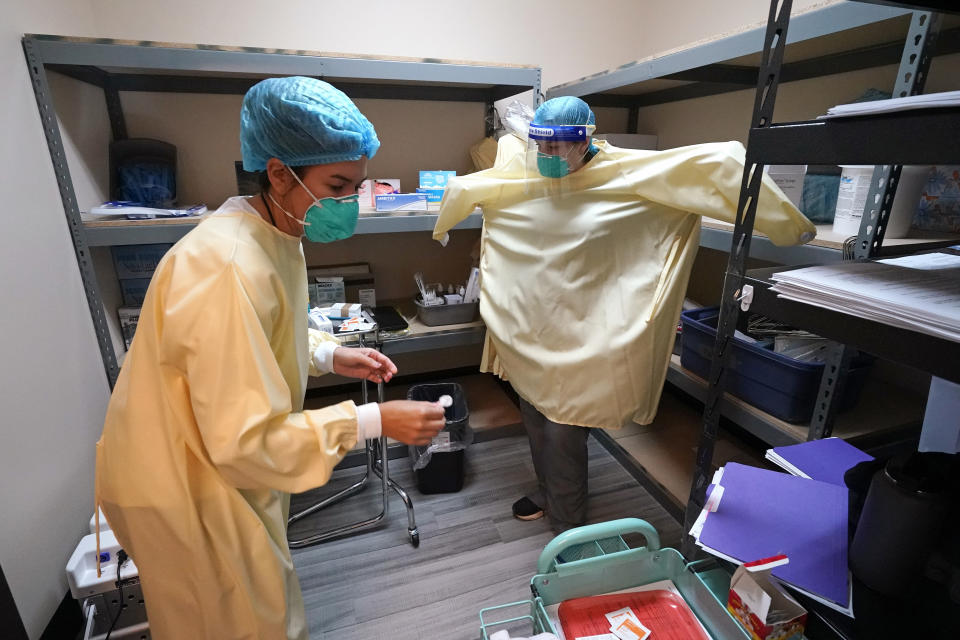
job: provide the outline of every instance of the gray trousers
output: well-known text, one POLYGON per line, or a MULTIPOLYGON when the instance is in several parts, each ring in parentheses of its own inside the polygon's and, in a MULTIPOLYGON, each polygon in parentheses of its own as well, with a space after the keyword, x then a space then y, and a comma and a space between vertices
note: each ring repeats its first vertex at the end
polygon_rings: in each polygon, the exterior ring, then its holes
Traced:
POLYGON ((551 422, 523 398, 519 398, 522 420, 527 433, 538 484, 537 489, 526 497, 545 510, 554 531, 559 532, 585 524, 586 518, 588 490, 587 486, 588 470, 587 448, 588 428, 551 422))

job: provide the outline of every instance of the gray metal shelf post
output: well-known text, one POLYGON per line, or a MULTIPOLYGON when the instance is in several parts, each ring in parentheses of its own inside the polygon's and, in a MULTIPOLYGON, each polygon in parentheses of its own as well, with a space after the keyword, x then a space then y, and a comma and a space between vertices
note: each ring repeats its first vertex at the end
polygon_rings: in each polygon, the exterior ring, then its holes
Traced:
MULTIPOLYGON (((726 378, 725 371, 739 313, 741 291, 755 218, 764 165, 748 159, 745 163, 732 244, 725 277, 717 335, 712 356, 708 395, 704 403, 703 429, 698 448, 696 466, 684 523, 683 555, 693 557, 695 550, 694 541, 688 534, 705 502, 711 464, 720 421, 720 404, 724 394, 726 378)), ((772 120, 781 67, 787 36, 792 0, 783 0, 778 14, 778 0, 772 0, 751 124, 751 128, 763 128, 769 126, 772 120)))
POLYGON ((86 242, 78 205, 54 108, 42 61, 35 47, 35 40, 24 38, 23 46, 45 135, 49 149, 67 223, 73 243, 88 306, 100 349, 107 380, 112 390, 119 373, 119 367, 106 319, 89 249, 86 242))
MULTIPOLYGON (((876 257, 880 250, 902 169, 902 165, 876 165, 862 215, 861 224, 854 247, 854 257, 858 259, 868 259, 876 257)), ((927 12, 914 12, 905 42, 897 77, 892 96, 898 97, 923 93, 930 62, 930 52, 936 41, 940 16, 927 12)), ((824 359, 824 374, 821 380, 808 433, 808 441, 832 436, 833 425, 843 396, 843 389, 852 356, 852 349, 840 343, 832 343, 824 359)))

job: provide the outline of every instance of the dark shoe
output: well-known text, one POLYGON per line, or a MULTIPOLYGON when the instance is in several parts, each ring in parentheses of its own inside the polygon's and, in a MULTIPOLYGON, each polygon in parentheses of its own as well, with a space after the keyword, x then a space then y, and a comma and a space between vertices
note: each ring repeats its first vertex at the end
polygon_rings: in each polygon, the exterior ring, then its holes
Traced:
POLYGON ((512 506, 513 516, 519 520, 530 521, 542 518, 544 516, 544 512, 542 508, 538 506, 528 498, 524 497, 517 501, 512 506))

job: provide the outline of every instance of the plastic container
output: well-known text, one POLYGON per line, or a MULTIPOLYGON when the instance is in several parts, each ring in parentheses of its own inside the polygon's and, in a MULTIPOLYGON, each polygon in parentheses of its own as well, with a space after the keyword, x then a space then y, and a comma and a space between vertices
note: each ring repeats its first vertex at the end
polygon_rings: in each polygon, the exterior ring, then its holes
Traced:
POLYGON ((915 214, 919 207, 921 195, 931 168, 923 165, 902 166, 901 174, 885 232, 885 237, 890 239, 907 237, 915 214))
POLYGON ((465 451, 471 442, 473 434, 469 427, 469 412, 462 387, 454 382, 416 385, 408 389, 407 400, 436 402, 444 395, 450 395, 454 403, 445 410, 446 426, 430 446, 410 446, 409 451, 417 481, 418 490, 423 494, 452 493, 458 492, 463 488, 465 472, 465 451))
MULTIPOLYGON (((857 236, 875 168, 869 165, 861 166, 842 166, 842 172, 833 227, 834 232, 857 236)), ((919 206, 921 194, 931 167, 925 166, 903 166, 900 178, 884 234, 887 239, 902 238, 908 235, 914 215, 919 206)))
POLYGON ((871 589, 890 596, 896 596, 910 590, 923 573, 924 564, 946 519, 949 502, 950 481, 944 466, 937 466, 948 458, 938 453, 913 453, 894 457, 873 476, 856 531, 850 547, 850 566, 855 576, 871 589))
MULTIPOLYGON (((811 419, 823 371, 824 364, 798 361, 739 339, 735 339, 727 370, 727 392, 782 420, 793 423, 808 423, 811 419)), ((681 365, 702 378, 708 378, 720 307, 687 310, 681 314, 682 336, 681 365)), ((844 410, 856 405, 869 369, 870 361, 859 365, 855 361, 849 370, 839 409, 844 410)))
POLYGON ((427 326, 436 326, 467 323, 474 320, 479 306, 478 302, 447 305, 423 306, 418 300, 414 300, 420 321, 427 326))
POLYGON ((853 236, 858 235, 862 217, 874 171, 874 167, 870 165, 841 165, 842 170, 835 214, 832 228, 833 232, 853 236))

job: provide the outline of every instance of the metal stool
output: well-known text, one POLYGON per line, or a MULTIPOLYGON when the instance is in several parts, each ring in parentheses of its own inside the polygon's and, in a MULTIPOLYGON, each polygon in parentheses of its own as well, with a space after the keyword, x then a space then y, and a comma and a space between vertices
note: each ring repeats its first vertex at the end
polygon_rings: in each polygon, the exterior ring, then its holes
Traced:
MULTIPOLYGON (((374 473, 381 481, 382 508, 380 514, 372 518, 297 539, 288 538, 289 548, 303 548, 363 531, 385 520, 389 511, 389 490, 394 491, 405 504, 408 518, 408 538, 414 548, 419 546, 419 532, 415 523, 414 510, 411 498, 405 490, 389 478, 389 463, 386 437, 382 436, 377 439, 367 440, 365 444, 366 456, 366 472, 358 482, 290 516, 288 520, 288 526, 305 517, 363 491, 374 473)), ((371 333, 375 334, 374 343, 379 350, 380 345, 376 328, 370 332, 357 334, 360 348, 365 346, 365 337, 371 333)), ((362 403, 368 403, 367 380, 361 380, 362 403)), ((377 386, 378 403, 384 402, 384 385, 381 381, 377 386)))

